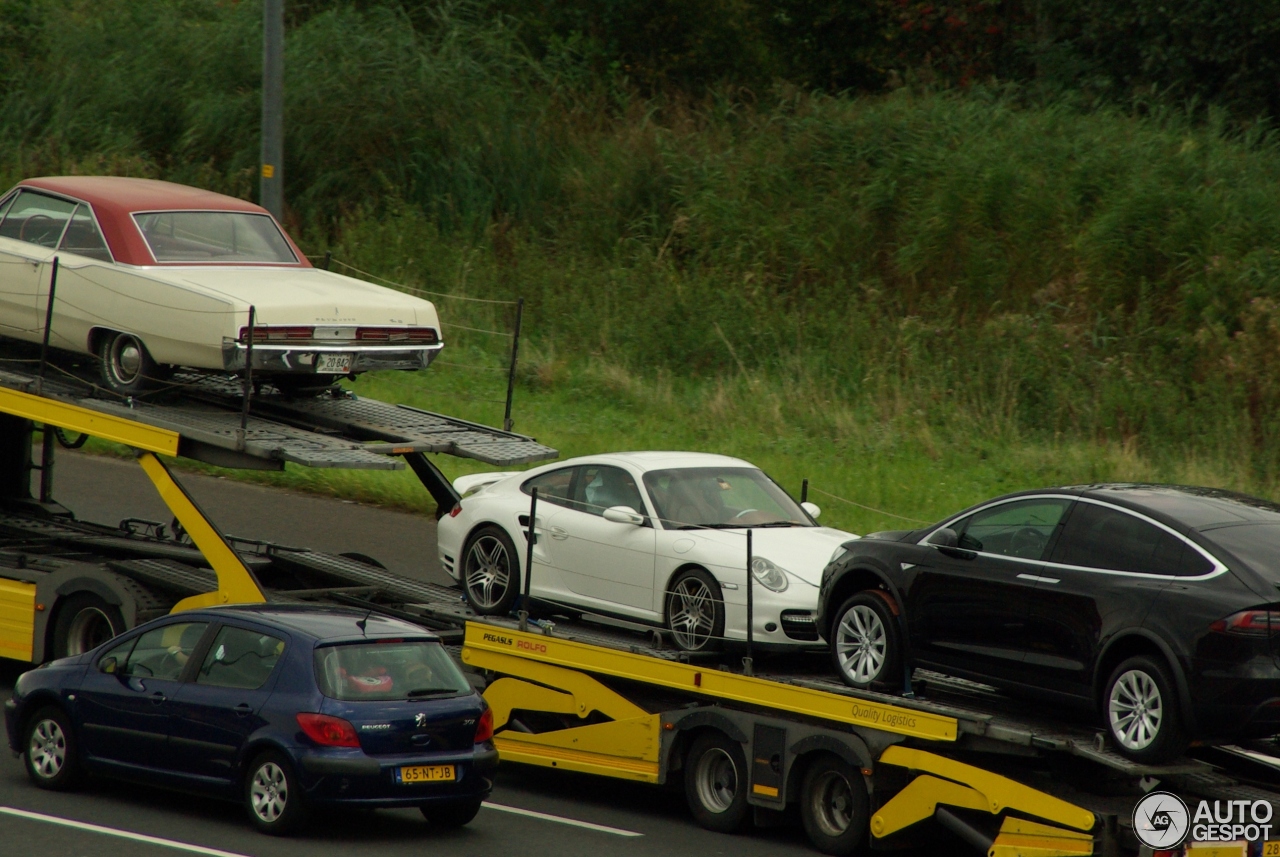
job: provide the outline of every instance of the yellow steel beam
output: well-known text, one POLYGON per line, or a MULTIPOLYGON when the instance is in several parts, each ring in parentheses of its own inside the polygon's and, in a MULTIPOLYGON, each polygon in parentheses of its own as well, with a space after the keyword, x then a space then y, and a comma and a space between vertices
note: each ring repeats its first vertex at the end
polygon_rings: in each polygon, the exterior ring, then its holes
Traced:
POLYGON ((0 412, 41 423, 112 441, 150 452, 174 456, 178 454, 179 434, 173 431, 154 427, 132 420, 102 413, 70 403, 6 388, 0 388, 0 412))
POLYGON ((1092 830, 1096 822, 1094 814, 1085 809, 989 771, 921 750, 895 745, 886 749, 880 756, 880 762, 929 773, 968 786, 986 799, 986 810, 994 815, 1009 809, 1084 831, 1092 830))
POLYGON ((138 456, 139 462, 165 502, 217 575, 218 588, 213 592, 192 596, 182 600, 173 608, 173 612, 231 603, 262 603, 266 600, 252 574, 219 531, 207 518, 162 462, 150 452, 141 452, 138 456))
POLYGON ((505 733, 494 738, 501 759, 505 762, 516 762, 655 784, 659 778, 658 763, 639 760, 634 760, 583 752, 557 747, 539 746, 516 740, 512 733, 505 733))
POLYGON ((497 666, 512 664, 508 659, 553 664, 561 667, 663 686, 709 697, 732 700, 818 718, 879 729, 888 732, 932 740, 955 741, 958 726, 956 719, 922 711, 755 678, 537 634, 528 634, 474 621, 467 623, 463 660, 469 664, 507 674, 524 675, 516 669, 497 666))
POLYGON ((988 802, 984 795, 969 787, 927 775, 920 775, 878 810, 871 820, 871 832, 877 838, 883 838, 933 816, 939 804, 968 809, 988 810, 988 802))
POLYGON ((1067 830, 1017 818, 1005 818, 997 837, 988 853, 990 857, 1087 857, 1094 853, 1094 840, 1090 834, 1067 830))
POLYGON ((0 657, 30 662, 33 654, 36 584, 27 582, 0 579, 0 657))

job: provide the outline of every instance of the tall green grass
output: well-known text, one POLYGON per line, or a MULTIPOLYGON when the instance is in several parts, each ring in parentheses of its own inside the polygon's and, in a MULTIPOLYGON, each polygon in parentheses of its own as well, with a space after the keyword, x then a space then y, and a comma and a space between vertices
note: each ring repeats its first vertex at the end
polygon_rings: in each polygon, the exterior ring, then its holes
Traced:
MULTIPOLYGON (((488 298, 526 297, 526 347, 517 416, 566 452, 672 445, 742 453, 790 478, 816 467, 852 499, 923 519, 1006 486, 1128 477, 1204 480, 1274 495, 1280 478, 1280 151, 1271 132, 1157 108, 1142 116, 1059 103, 1033 106, 1014 93, 973 89, 961 94, 909 89, 865 99, 807 94, 780 83, 771 92, 714 91, 703 99, 641 98, 574 65, 572 51, 530 57, 510 22, 479 2, 433 3, 409 18, 396 3, 333 4, 292 28, 287 41, 287 221, 308 248, 417 289, 488 298)), ((21 17, 7 7, 0 30, 0 177, 63 172, 115 172, 162 177, 252 196, 257 154, 258 4, 201 0, 25 0, 21 17)), ((438 366, 418 377, 360 380, 355 387, 458 412, 496 420, 490 373, 438 366)), ((441 299, 448 355, 500 368, 507 340, 470 332, 509 324, 504 307, 441 299)))

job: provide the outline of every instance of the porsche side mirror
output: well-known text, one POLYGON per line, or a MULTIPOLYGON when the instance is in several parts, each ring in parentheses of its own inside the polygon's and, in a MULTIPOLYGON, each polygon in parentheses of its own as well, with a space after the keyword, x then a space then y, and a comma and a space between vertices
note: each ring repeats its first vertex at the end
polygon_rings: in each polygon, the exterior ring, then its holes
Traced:
POLYGON ((932 546, 942 548, 954 548, 958 546, 959 540, 957 533, 952 529, 944 527, 938 530, 930 536, 928 543, 932 546))
POLYGON ((820 516, 821 512, 820 507, 813 503, 807 501, 800 504, 802 509, 812 518, 816 520, 820 516))
POLYGON ((112 675, 116 674, 118 667, 118 663, 115 656, 109 656, 99 663, 99 669, 101 673, 112 675))
POLYGON ((607 520, 616 523, 623 523, 638 526, 644 524, 644 517, 629 506, 614 506, 606 509, 603 513, 603 517, 607 520))

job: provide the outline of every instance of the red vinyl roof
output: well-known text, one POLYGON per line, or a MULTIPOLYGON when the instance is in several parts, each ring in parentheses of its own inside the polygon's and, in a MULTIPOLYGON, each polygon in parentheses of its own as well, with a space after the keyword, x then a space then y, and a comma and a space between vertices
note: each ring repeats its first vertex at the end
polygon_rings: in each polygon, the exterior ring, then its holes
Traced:
MULTIPOLYGON (((270 215, 264 208, 248 201, 210 191, 173 183, 149 179, 111 176, 60 176, 32 178, 21 181, 18 186, 44 190, 88 203, 93 209, 105 239, 116 261, 133 265, 157 265, 131 216, 135 212, 162 211, 236 211, 270 215)), ((300 266, 310 268, 310 264, 285 231, 281 230, 299 260, 300 266)))

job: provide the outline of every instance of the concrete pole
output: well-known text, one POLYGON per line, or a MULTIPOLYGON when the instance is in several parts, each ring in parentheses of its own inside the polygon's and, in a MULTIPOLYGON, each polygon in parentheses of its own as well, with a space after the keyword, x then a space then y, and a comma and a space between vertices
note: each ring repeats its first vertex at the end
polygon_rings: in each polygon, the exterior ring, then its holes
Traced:
POLYGON ((284 43, 283 0, 263 0, 264 22, 261 145, 260 201, 262 205, 279 220, 283 215, 283 53, 284 43))

